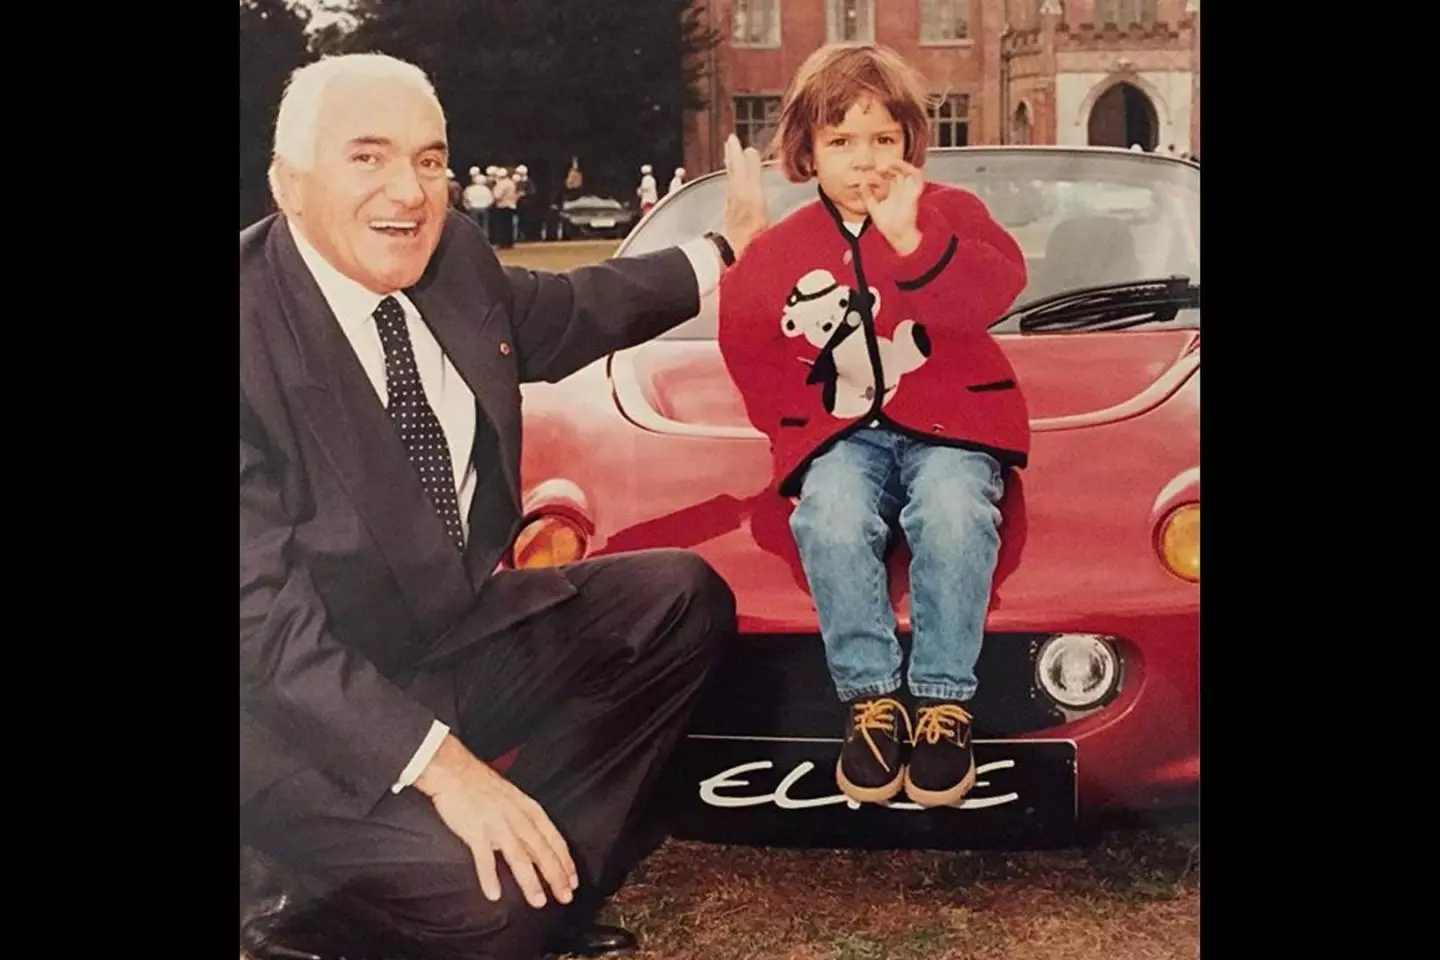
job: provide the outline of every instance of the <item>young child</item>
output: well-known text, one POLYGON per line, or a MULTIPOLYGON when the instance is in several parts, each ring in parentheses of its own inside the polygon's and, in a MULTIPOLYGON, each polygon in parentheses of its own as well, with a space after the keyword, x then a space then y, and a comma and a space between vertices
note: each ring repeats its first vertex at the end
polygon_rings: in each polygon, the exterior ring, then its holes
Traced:
POLYGON ((719 347, 754 424, 771 439, 778 493, 798 500, 790 521, 815 603, 830 673, 850 711, 836 776, 842 791, 859 802, 885 803, 905 789, 912 801, 925 806, 957 804, 974 783, 970 701, 999 545, 1000 504, 1006 468, 1025 466, 1029 445, 1028 412, 1010 363, 987 331, 1027 283, 1025 261, 1017 244, 973 193, 922 179, 929 130, 922 81, 902 59, 882 46, 845 44, 820 48, 800 67, 784 99, 774 149, 793 183, 818 178, 819 198, 763 231, 721 281, 719 347), (898 697, 902 659, 883 557, 895 524, 910 544, 913 641, 907 683, 917 707, 913 719, 898 697))

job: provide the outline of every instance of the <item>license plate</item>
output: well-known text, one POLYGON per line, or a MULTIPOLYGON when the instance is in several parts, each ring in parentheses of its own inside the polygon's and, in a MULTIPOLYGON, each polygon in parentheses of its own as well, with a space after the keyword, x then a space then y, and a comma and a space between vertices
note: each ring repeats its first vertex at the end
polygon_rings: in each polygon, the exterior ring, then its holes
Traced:
POLYGON ((667 768, 660 791, 672 833, 681 838, 716 842, 786 846, 963 849, 1062 845, 1073 838, 1079 822, 1075 742, 1065 740, 976 740, 974 746, 978 780, 966 798, 957 807, 924 809, 908 801, 903 792, 887 806, 853 803, 838 790, 834 771, 840 740, 693 735, 681 742, 667 768))
POLYGON ((598 228, 610 228, 615 226, 616 220, 609 218, 597 218, 592 220, 592 226, 598 228))

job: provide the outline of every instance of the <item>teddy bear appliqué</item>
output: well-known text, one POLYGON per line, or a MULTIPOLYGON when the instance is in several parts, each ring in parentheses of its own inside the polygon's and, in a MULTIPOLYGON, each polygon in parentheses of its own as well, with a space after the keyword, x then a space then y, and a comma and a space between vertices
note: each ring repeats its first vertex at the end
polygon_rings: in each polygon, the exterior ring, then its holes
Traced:
MULTIPOLYGON (((807 383, 821 385, 825 410, 838 418, 848 419, 863 415, 872 407, 875 393, 875 378, 863 330, 859 296, 854 289, 840 284, 828 270, 818 269, 804 274, 789 293, 781 320, 782 332, 789 338, 801 336, 821 351, 811 368, 807 383)), ((895 328, 893 339, 876 337, 886 386, 882 404, 892 401, 903 375, 915 371, 927 361, 932 346, 924 325, 906 319, 895 328)), ((872 287, 868 291, 872 317, 877 317, 881 306, 878 291, 872 287)))

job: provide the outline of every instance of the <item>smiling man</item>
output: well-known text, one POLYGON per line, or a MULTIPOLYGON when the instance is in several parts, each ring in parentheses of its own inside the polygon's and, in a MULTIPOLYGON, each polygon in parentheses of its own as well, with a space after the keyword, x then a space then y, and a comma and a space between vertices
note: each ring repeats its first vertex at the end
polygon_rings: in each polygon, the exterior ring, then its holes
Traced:
POLYGON ((498 570, 519 525, 520 383, 559 379, 610 352, 648 340, 687 319, 765 221, 757 154, 728 143, 725 236, 557 275, 502 267, 475 222, 449 208, 445 116, 423 72, 383 54, 323 59, 294 73, 278 113, 270 182, 280 210, 240 235, 240 808, 242 839, 294 868, 361 927, 398 942, 412 955, 454 958, 531 958, 548 949, 594 956, 635 946, 628 933, 587 923, 617 869, 622 829, 648 793, 695 702, 720 644, 734 629, 734 597, 713 570, 691 552, 649 551, 531 572, 498 570), (490 761, 507 754, 519 756, 503 773, 490 761))
POLYGON ((326 85, 294 83, 281 109, 271 181, 280 208, 295 227, 298 239, 324 258, 330 268, 381 296, 418 282, 438 244, 448 208, 447 149, 444 118, 438 103, 417 84, 397 83, 389 74, 335 71, 326 85))

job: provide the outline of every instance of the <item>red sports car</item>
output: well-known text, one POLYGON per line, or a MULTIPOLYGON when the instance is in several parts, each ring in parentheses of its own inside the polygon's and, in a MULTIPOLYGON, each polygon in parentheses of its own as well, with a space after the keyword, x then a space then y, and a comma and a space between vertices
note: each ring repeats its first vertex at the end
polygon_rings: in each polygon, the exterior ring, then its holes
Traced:
MULTIPOLYGON (((787 523, 792 503, 773 492, 768 442, 751 425, 717 350, 715 297, 706 298, 698 315, 656 341, 609 357, 556 384, 526 386, 524 480, 530 521, 516 541, 514 562, 520 566, 567 562, 610 552, 664 546, 698 550, 737 593, 741 632, 665 778, 663 796, 680 836, 786 844, 951 846, 1040 843, 1067 835, 1090 812, 1191 807, 1199 795, 1199 168, 1177 158, 1112 149, 1026 146, 937 149, 927 159, 925 175, 972 190, 1017 238, 1029 262, 1030 284, 993 329, 1025 388, 1034 430, 1030 465, 1011 479, 1003 507, 1002 551, 973 702, 979 782, 960 807, 925 811, 904 802, 857 808, 838 792, 832 771, 845 716, 826 672, 816 615, 787 523)), ((663 200, 624 241, 617 255, 645 253, 721 226, 724 173, 697 178, 663 200)), ((772 220, 816 199, 814 184, 788 184, 772 166, 765 173, 772 220)), ((907 551, 897 532, 890 569, 903 646, 908 643, 907 551)))

